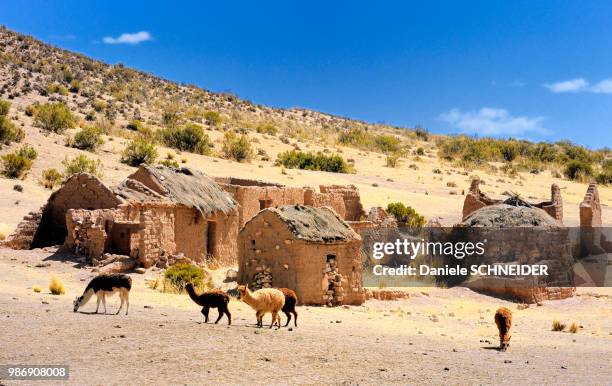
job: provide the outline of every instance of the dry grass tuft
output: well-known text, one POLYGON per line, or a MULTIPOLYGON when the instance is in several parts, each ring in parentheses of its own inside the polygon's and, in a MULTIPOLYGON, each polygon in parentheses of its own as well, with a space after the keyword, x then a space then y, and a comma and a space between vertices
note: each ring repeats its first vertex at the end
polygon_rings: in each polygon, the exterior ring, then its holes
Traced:
POLYGON ((570 325, 568 332, 575 334, 576 333, 579 331, 579 327, 578 323, 574 322, 570 325))
POLYGON ((33 291, 36 293, 40 293, 42 291, 42 287, 38 286, 33 286, 33 291))
POLYGON ((552 331, 562 331, 565 329, 566 325, 564 323, 557 321, 559 320, 554 320, 552 324, 552 331))
POLYGON ((1 223, 0 224, 0 241, 5 240, 8 236, 10 233, 10 228, 7 224, 1 223))
POLYGON ((54 275, 53 275, 50 282, 49 287, 51 294, 56 295, 60 295, 65 294, 65 288, 63 282, 58 278, 54 275))

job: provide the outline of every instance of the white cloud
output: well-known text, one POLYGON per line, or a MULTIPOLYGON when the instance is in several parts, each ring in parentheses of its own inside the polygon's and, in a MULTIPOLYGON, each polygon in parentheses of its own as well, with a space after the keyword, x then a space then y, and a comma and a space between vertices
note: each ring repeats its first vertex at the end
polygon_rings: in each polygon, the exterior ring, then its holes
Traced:
POLYGON ((577 78, 573 79, 554 83, 550 84, 545 84, 544 87, 548 88, 551 92, 556 93, 574 92, 583 91, 587 89, 588 83, 585 79, 581 78, 577 78))
POLYGON ((542 134, 546 134, 550 132, 542 126, 543 117, 512 116, 506 109, 484 107, 479 110, 474 112, 464 112, 459 109, 453 109, 440 115, 440 119, 448 123, 462 132, 466 134, 475 134, 487 136, 519 136, 529 132, 536 132, 542 134))
POLYGON ((590 91, 594 93, 601 93, 612 94, 612 79, 604 79, 593 86, 590 91))
POLYGON ((124 33, 119 36, 115 38, 111 37, 105 37, 102 39, 104 43, 109 44, 132 44, 132 45, 147 41, 152 40, 152 37, 150 33, 146 31, 141 31, 134 33, 124 33))

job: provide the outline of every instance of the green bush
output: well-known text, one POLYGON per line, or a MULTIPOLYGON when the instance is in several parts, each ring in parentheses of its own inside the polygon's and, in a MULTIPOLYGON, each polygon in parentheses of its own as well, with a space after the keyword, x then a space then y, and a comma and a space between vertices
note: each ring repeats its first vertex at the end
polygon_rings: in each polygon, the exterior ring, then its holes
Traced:
POLYGON ((92 126, 88 126, 83 128, 78 132, 74 136, 71 146, 83 150, 88 150, 93 151, 100 145, 104 142, 102 138, 102 130, 97 127, 92 126))
POLYGON ((62 182, 63 176, 58 170, 53 168, 43 170, 41 177, 40 184, 44 186, 44 187, 48 189, 52 189, 56 186, 62 182))
POLYGON ((9 101, 4 100, 0 100, 0 117, 7 117, 10 110, 11 104, 9 101))
POLYGON ((70 128, 74 128, 76 124, 76 119, 65 104, 61 103, 49 103, 36 106, 34 114, 34 124, 44 130, 56 133, 61 133, 70 128))
POLYGON ((203 116, 204 119, 207 124, 211 126, 218 126, 222 121, 222 119, 221 114, 215 111, 206 111, 203 116))
POLYGON ((157 149, 154 143, 142 137, 138 137, 130 142, 124 150, 122 156, 121 162, 125 163, 131 166, 137 166, 144 163, 149 164, 153 164, 158 155, 157 149))
POLYGON ((258 126, 257 125, 256 131, 261 134, 276 135, 278 132, 278 130, 274 125, 270 124, 262 124, 258 126))
POLYGON ((593 170, 590 164, 582 161, 576 160, 572 160, 567 163, 564 172, 564 174, 568 179, 573 180, 584 181, 589 177, 593 175, 593 170))
POLYGON ((171 127, 160 130, 159 135, 161 140, 166 146, 180 150, 200 154, 210 154, 211 150, 211 143, 209 137, 205 134, 203 129, 200 125, 194 124, 189 124, 182 127, 171 127))
POLYGON ((194 265, 178 263, 171 266, 164 272, 164 279, 173 287, 178 291, 182 292, 187 284, 190 283, 197 287, 202 286, 207 275, 203 269, 194 265))
POLYGON ((413 228, 419 228, 425 226, 425 218, 414 210, 411 206, 407 206, 400 202, 396 202, 388 204, 387 209, 387 213, 393 215, 401 226, 413 228))
POLYGON ((375 148, 385 154, 396 153, 401 150, 402 144, 400 139, 392 135, 379 135, 374 137, 375 148))
POLYGON ((327 155, 321 152, 317 153, 297 151, 298 150, 290 150, 279 154, 275 163, 277 166, 281 165, 288 168, 310 170, 314 170, 341 173, 352 173, 352 167, 338 154, 327 155))
POLYGON ((386 166, 389 167, 394 168, 398 166, 399 164, 399 159, 401 155, 398 153, 394 153, 386 156, 386 166))
POLYGON ((180 166, 176 160, 170 159, 164 159, 160 161, 159 160, 158 164, 168 167, 173 168, 179 168, 180 166))
POLYGON ((68 178, 74 174, 81 173, 89 173, 98 177, 103 177, 103 166, 100 160, 89 159, 86 155, 81 154, 71 159, 67 157, 62 161, 64 168, 64 174, 65 178, 68 178))
POLYGON ((612 170, 608 169, 601 172, 597 174, 596 178, 595 178, 597 183, 603 185, 608 185, 612 184, 612 170))
POLYGON ((30 146, 26 144, 14 152, 2 156, 3 166, 2 174, 6 177, 15 179, 24 177, 31 168, 33 161, 37 156, 37 152, 30 146))
POLYGON ((252 149, 250 141, 247 135, 243 134, 239 136, 232 132, 227 132, 224 136, 222 147, 222 153, 225 159, 232 159, 236 161, 241 162, 249 161, 253 158, 254 154, 254 150, 252 149))

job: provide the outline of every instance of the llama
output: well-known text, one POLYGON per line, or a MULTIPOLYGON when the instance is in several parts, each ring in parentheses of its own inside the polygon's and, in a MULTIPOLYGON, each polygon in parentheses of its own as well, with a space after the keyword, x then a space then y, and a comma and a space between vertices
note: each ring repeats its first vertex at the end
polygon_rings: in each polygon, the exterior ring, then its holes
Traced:
POLYGON ((104 307, 104 314, 107 314, 106 303, 106 297, 118 292, 121 302, 120 306, 115 314, 119 314, 125 302, 126 304, 126 315, 128 315, 129 307, 129 293, 131 289, 132 281, 128 275, 122 274, 103 274, 97 276, 89 282, 82 295, 74 300, 74 312, 78 312, 78 309, 86 304, 94 294, 97 296, 97 300, 96 315, 98 312, 101 301, 104 307))
POLYGON ((191 283, 188 283, 185 288, 190 298, 197 304, 203 307, 201 311, 205 319, 205 323, 208 323, 209 309, 212 308, 217 308, 219 312, 218 317, 214 323, 217 324, 225 313, 228 319, 228 325, 231 325, 231 315, 228 309, 228 305, 230 300, 229 296, 225 292, 218 290, 213 290, 205 292, 201 294, 196 294, 194 287, 191 283))
POLYGON ((294 324, 297 328, 297 321, 298 315, 295 309, 298 299, 296 294, 293 290, 286 288, 278 288, 284 294, 285 298, 285 302, 281 310, 288 318, 286 323, 284 326, 286 328, 291 320, 291 314, 295 315, 294 316, 294 324))
POLYGON ((285 296, 280 290, 272 288, 264 288, 253 292, 248 289, 248 286, 241 285, 237 287, 239 294, 239 298, 256 311, 257 324, 258 328, 263 326, 263 316, 269 312, 272 314, 272 321, 270 325, 270 329, 276 322, 279 329, 280 327, 280 317, 279 312, 283 307, 285 303, 285 296))
POLYGON ((511 336, 509 332, 512 324, 512 314, 511 310, 505 307, 500 307, 495 314, 495 322, 497 326, 499 332, 500 342, 500 351, 506 351, 509 346, 509 343, 511 336))

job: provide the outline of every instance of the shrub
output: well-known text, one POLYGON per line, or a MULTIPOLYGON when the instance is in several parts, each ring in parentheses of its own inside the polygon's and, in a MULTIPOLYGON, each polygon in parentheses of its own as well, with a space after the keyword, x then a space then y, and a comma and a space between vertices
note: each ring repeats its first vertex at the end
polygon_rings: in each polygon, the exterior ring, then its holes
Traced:
POLYGON ((247 135, 243 134, 239 136, 232 132, 227 132, 224 137, 222 148, 222 153, 225 159, 232 159, 239 162, 249 161, 253 158, 254 154, 251 144, 247 135))
POLYGON ((131 166, 137 166, 144 163, 153 164, 158 155, 157 149, 154 143, 142 137, 138 137, 130 142, 123 152, 121 162, 125 163, 131 166))
POLYGON ((264 134, 272 135, 276 135, 278 132, 278 130, 274 125, 270 124, 260 124, 256 129, 257 133, 264 134))
POLYGON ((0 100, 0 116, 7 116, 10 110, 11 103, 8 101, 4 100, 0 100))
POLYGON ((192 265, 179 263, 171 266, 165 271, 164 276, 165 281, 181 293, 185 289, 186 284, 190 283, 197 287, 201 287, 207 274, 205 272, 202 268, 192 265))
POLYGON ((73 79, 70 83, 69 91, 73 93, 78 93, 80 90, 81 86, 79 81, 75 79, 73 79))
POLYGON ((203 116, 204 119, 207 124, 211 126, 215 126, 219 125, 222 121, 222 117, 221 117, 220 113, 219 113, 215 111, 206 111, 203 116))
POLYGON ((126 126, 127 129, 130 130, 136 131, 140 131, 143 126, 144 126, 143 122, 137 119, 131 119, 126 126))
POLYGON ((175 168, 179 168, 179 166, 178 162, 172 159, 164 159, 158 162, 161 165, 168 167, 175 168))
POLYGON ((429 140, 429 132, 425 129, 421 127, 416 127, 414 131, 415 134, 417 138, 422 140, 426 142, 429 140))
POLYGON ((399 163, 400 155, 399 153, 394 153, 386 156, 386 166, 389 167, 393 168, 397 167, 399 163))
POLYGON ((211 150, 211 143, 209 137, 205 134, 203 129, 200 125, 194 124, 189 124, 182 127, 170 127, 159 131, 159 135, 161 140, 165 145, 182 151, 186 151, 199 154, 210 154, 211 150))
POLYGON ((62 162, 64 169, 64 175, 66 179, 73 175, 79 173, 89 173, 96 176, 101 177, 103 176, 103 166, 100 160, 89 159, 86 155, 81 154, 70 160, 67 156, 62 162))
POLYGON ((288 168, 295 169, 314 170, 341 173, 352 173, 352 168, 339 154, 327 155, 321 152, 317 153, 297 151, 298 150, 291 150, 280 153, 277 157, 275 165, 281 165, 288 168))
POLYGON ((42 171, 40 183, 46 188, 52 190, 56 186, 61 183, 63 176, 57 169, 53 168, 49 168, 42 171))
POLYGON ((391 153, 396 153, 400 151, 402 143, 400 139, 392 135, 379 135, 374 138, 374 144, 376 149, 386 154, 391 153))
POLYGON ((424 149, 422 147, 418 147, 416 150, 416 155, 421 156, 425 155, 424 154, 424 149))
POLYGON ((32 288, 35 293, 39 293, 42 292, 42 287, 35 285, 36 286, 32 286, 34 287, 32 288))
POLYGON ((583 180, 592 175, 593 171, 591 165, 585 162, 577 160, 569 161, 565 168, 564 174, 568 179, 573 180, 583 180))
POLYGON ((407 206, 400 202, 397 202, 388 204, 387 208, 387 212, 393 215, 401 226, 404 226, 412 228, 419 228, 425 225, 425 218, 414 210, 411 206, 407 206))
POLYGON ((51 280, 49 286, 49 290, 51 294, 56 295, 60 295, 65 294, 65 288, 63 282, 58 278, 54 275, 52 275, 51 280))
POLYGON ((100 145, 104 142, 102 138, 102 130, 97 127, 91 126, 87 126, 78 131, 74 136, 71 146, 83 150, 88 150, 93 151, 100 145))
POLYGON ((552 331, 562 331, 565 329, 566 325, 563 323, 557 320, 554 320, 552 324, 552 331))
POLYGON ((605 170, 597 174, 596 178, 595 178, 597 183, 603 185, 608 185, 612 184, 612 170, 605 170))
POLYGON ((23 178, 31 168, 34 159, 37 157, 37 151, 28 145, 24 145, 19 149, 14 152, 2 156, 3 166, 2 174, 8 178, 23 178))
POLYGON ((66 105, 62 103, 46 103, 48 104, 43 104, 36 107, 34 115, 34 124, 44 130, 56 133, 61 133, 70 128, 74 128, 76 123, 75 118, 66 105))
POLYGON ((578 332, 579 330, 579 326, 576 322, 572 322, 568 330, 569 332, 574 334, 578 332))

